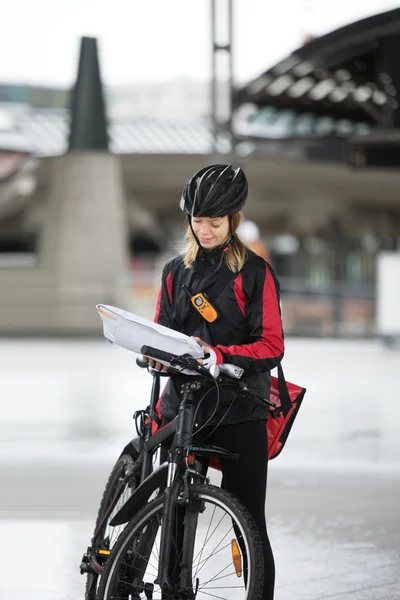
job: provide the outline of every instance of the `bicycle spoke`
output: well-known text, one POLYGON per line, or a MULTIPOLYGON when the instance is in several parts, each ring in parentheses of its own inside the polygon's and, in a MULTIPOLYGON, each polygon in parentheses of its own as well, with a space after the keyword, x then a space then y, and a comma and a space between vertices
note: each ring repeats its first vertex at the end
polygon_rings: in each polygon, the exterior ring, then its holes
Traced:
MULTIPOLYGON (((149 548, 151 553, 157 562, 159 559, 159 552, 157 556, 154 552, 154 544, 156 544, 156 540, 157 534, 154 530, 154 523, 152 519, 150 523, 153 531, 153 535, 155 533, 155 536, 153 536, 154 542, 153 541, 153 546, 150 548, 149 548)), ((148 546, 149 547, 149 544, 146 542, 148 546)))
POLYGON ((206 560, 203 564, 201 568, 198 570, 197 575, 200 571, 213 555, 214 555, 215 551, 220 545, 222 543, 229 533, 233 528, 232 526, 226 533, 219 543, 214 549, 211 554, 206 560))
MULTIPOLYGON (((131 548, 132 551, 134 555, 147 561, 147 565, 151 566, 157 573, 158 568, 153 565, 152 564, 150 561, 150 556, 147 560, 146 558, 146 556, 138 552, 138 550, 136 549, 131 548)), ((147 541, 145 539, 144 542, 150 550, 150 554, 152 554, 152 551, 147 541)), ((138 543, 143 542, 143 540, 139 540, 138 543)), ((157 557, 154 558, 157 560, 157 557)))
MULTIPOLYGON (((233 572, 226 575, 224 575, 220 577, 214 577, 207 582, 202 585, 204 586, 208 584, 208 583, 217 581, 221 579, 223 579, 227 577, 233 576, 233 575, 237 577, 237 576, 236 572, 233 572)), ((231 565, 230 565, 228 566, 233 566, 231 565)))
POLYGON ((221 600, 226 600, 226 597, 217 596, 217 595, 202 591, 201 593, 208 596, 215 598, 217 598, 221 600))
MULTIPOLYGON (((225 517, 226 515, 226 513, 224 513, 224 514, 220 520, 215 527, 212 533, 208 539, 207 538, 207 533, 206 536, 206 540, 203 545, 202 549, 200 552, 200 554, 202 554, 206 545, 213 535, 217 528, 218 528, 225 517)), ((217 507, 215 505, 211 521, 213 519, 215 511, 217 507)), ((194 561, 195 562, 196 562, 198 555, 197 555, 194 561)), ((197 574, 196 572, 196 574, 195 577, 197 574)))
MULTIPOLYGON (((226 569, 231 568, 231 566, 233 565, 229 564, 228 565, 219 571, 216 575, 216 577, 226 570, 226 569)), ((210 580, 208 581, 210 582, 214 580, 212 579, 210 580)), ((201 587, 203 587, 207 584, 203 584, 203 586, 201 587)))
MULTIPOLYGON (((132 566, 133 565, 127 562, 121 562, 121 567, 124 566, 125 566, 130 569, 137 570, 139 570, 138 569, 132 566)), ((157 569, 152 564, 148 563, 147 564, 147 565, 154 569, 155 573, 153 574, 149 573, 150 577, 151 576, 157 577, 157 569)), ((146 558, 140 555, 136 555, 140 558, 146 558)), ((147 569, 146 567, 146 571, 147 573, 147 569)))
MULTIPOLYGON (((226 548, 231 546, 230 542, 223 546, 223 547, 218 549, 217 551, 213 553, 207 558, 200 562, 204 563, 203 564, 208 561, 208 560, 214 556, 215 556, 226 548)), ((198 566, 202 563, 198 563, 198 565, 196 566, 198 566)))
POLYGON ((207 544, 218 528, 222 522, 225 517, 227 516, 225 512, 215 527, 213 531, 207 540, 207 537, 205 543, 206 544, 207 544))
POLYGON ((213 586, 215 587, 211 587, 208 589, 242 589, 242 586, 213 586))
MULTIPOLYGON (((210 522, 205 536, 206 540, 204 543, 200 552, 200 561, 205 547, 207 543, 207 537, 209 533, 211 526, 216 510, 217 507, 215 505, 214 507, 210 522)), ((198 553, 193 562, 196 563, 199 553, 198 553)), ((197 573, 197 571, 194 576, 194 578, 196 577, 197 573)))

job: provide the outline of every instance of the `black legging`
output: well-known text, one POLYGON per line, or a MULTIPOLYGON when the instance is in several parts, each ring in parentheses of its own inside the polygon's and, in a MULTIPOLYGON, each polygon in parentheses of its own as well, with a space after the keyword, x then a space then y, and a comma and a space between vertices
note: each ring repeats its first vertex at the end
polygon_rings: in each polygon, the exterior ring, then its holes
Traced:
MULTIPOLYGON (((247 509, 253 518, 259 530, 264 552, 264 586, 262 600, 273 600, 274 594, 275 568, 274 559, 266 528, 265 509, 268 459, 267 452, 267 437, 265 421, 249 421, 234 425, 221 426, 206 439, 204 443, 216 445, 239 455, 238 460, 220 460, 223 479, 223 487, 237 498, 247 509)), ((203 435, 199 432, 198 439, 194 438, 196 444, 202 441, 203 435)))

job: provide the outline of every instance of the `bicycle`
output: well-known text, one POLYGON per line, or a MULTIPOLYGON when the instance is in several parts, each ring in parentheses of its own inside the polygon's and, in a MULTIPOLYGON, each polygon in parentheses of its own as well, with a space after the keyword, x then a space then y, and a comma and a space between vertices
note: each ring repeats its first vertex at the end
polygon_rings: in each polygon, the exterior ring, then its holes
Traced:
MULTIPOLYGON (((219 447, 193 444, 193 439, 207 424, 194 431, 196 409, 195 393, 201 390, 210 390, 227 382, 237 387, 235 398, 241 393, 249 394, 258 401, 274 406, 269 400, 261 398, 239 379, 244 371, 232 365, 214 365, 208 371, 189 355, 177 356, 144 346, 141 353, 157 360, 165 361, 171 365, 166 377, 184 371, 195 371, 201 378, 187 377, 181 388, 181 399, 178 414, 172 421, 152 435, 151 426, 159 393, 161 373, 153 372, 153 382, 150 405, 146 411, 139 411, 141 426, 137 428, 139 435, 126 447, 119 460, 129 457, 134 461, 118 478, 117 491, 111 489, 114 481, 113 472, 118 470, 118 462, 110 477, 99 513, 97 530, 82 564, 88 575, 87 600, 138 600, 144 596, 148 600, 158 597, 170 600, 194 600, 199 595, 220 597, 220 589, 229 589, 232 599, 232 591, 244 587, 242 596, 248 600, 256 600, 261 597, 264 571, 262 547, 257 529, 247 510, 228 492, 210 484, 206 475, 210 459, 236 459, 235 455, 219 447), (168 453, 168 460, 153 471, 153 457, 158 448, 173 441, 168 453), (211 517, 203 546, 199 546, 197 534, 205 533, 199 522, 207 513, 211 517), (119 527, 127 524, 114 543, 104 534, 106 529, 119 527), (218 530, 222 538, 205 559, 205 548, 218 530), (218 520, 215 516, 217 509, 225 514, 218 520), (228 562, 221 568, 221 556, 228 562), (108 507, 104 497, 111 498, 108 507), (211 577, 212 566, 217 572, 211 577), (154 567, 154 558, 160 562, 154 567), (130 448, 135 450, 133 458, 130 448), (129 489, 128 497, 123 494, 129 489), (227 582, 229 576, 233 581, 227 582)), ((149 366, 142 361, 137 360, 139 366, 149 366)))

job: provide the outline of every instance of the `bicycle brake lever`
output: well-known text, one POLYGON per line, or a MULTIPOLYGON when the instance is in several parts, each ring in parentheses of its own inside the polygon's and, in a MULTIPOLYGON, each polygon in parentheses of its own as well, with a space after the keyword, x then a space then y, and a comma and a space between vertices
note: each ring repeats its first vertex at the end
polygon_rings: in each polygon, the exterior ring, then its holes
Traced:
POLYGON ((208 370, 203 367, 192 355, 188 354, 184 354, 176 359, 174 359, 169 363, 174 367, 178 367, 183 370, 187 370, 196 371, 203 374, 205 377, 209 376, 208 370))

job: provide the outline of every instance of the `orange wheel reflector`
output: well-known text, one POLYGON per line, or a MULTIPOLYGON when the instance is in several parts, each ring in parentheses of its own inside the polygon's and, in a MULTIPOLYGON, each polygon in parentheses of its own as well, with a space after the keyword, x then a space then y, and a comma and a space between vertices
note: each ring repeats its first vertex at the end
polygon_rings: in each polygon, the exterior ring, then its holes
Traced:
POLYGON ((112 551, 103 549, 100 549, 96 550, 96 553, 100 555, 105 555, 107 556, 111 554, 111 552, 112 551))
POLYGON ((241 553, 237 542, 236 539, 232 539, 231 544, 232 557, 235 570, 237 577, 241 577, 242 575, 242 562, 241 553))

